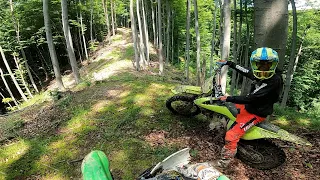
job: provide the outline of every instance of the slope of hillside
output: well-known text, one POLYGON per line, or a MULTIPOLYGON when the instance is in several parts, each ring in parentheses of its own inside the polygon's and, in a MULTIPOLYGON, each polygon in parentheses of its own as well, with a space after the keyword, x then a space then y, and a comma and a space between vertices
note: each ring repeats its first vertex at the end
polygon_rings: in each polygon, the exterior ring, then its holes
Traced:
MULTIPOLYGON (((92 62, 83 66, 81 70, 82 84, 75 85, 71 74, 62 78, 68 90, 64 92, 57 92, 54 80, 45 92, 32 100, 33 105, 28 106, 21 110, 0 118, 0 179, 81 179, 81 163, 84 156, 93 150, 102 150, 110 158, 111 170, 115 178, 132 180, 147 168, 174 152, 188 146, 192 148, 192 160, 197 162, 210 161, 218 158, 223 142, 223 136, 217 136, 218 133, 209 131, 208 122, 204 116, 189 118, 174 116, 165 107, 165 102, 172 94, 170 89, 182 81, 183 73, 168 66, 164 76, 157 76, 157 63, 152 61, 152 68, 148 71, 138 72, 134 70, 132 60, 134 53, 131 42, 130 31, 126 29, 119 29, 119 34, 113 37, 112 44, 101 46, 91 57, 92 62)), ((286 163, 280 167, 266 171, 257 170, 249 167, 236 159, 230 168, 224 171, 231 179, 320 179, 319 164, 319 151, 320 147, 319 134, 306 128, 299 128, 294 131, 305 137, 315 145, 311 148, 306 148, 282 142, 278 142, 285 150, 288 159, 286 163)), ((280 115, 274 117, 281 123, 280 115)), ((156 58, 155 51, 152 51, 152 57, 156 58)), ((302 122, 310 121, 307 116, 302 122)))

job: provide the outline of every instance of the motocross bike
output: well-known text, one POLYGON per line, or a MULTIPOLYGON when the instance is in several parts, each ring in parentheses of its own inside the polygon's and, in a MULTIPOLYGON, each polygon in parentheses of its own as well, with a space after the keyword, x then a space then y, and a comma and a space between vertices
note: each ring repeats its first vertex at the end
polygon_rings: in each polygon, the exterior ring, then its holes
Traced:
MULTIPOLYGON (((271 169, 279 166, 285 162, 286 156, 283 150, 269 140, 272 139, 277 139, 290 142, 301 145, 308 146, 312 146, 311 143, 306 140, 288 132, 273 124, 272 124, 265 121, 250 128, 241 138, 238 144, 238 148, 237 157, 246 164, 254 168, 260 169, 262 170, 271 169)), ((180 104, 187 104, 185 107, 189 108, 184 111, 190 111, 189 113, 183 112, 182 116, 187 114, 191 115, 195 115, 195 112, 198 112, 198 108, 204 114, 211 119, 219 120, 221 121, 226 132, 235 121, 238 113, 238 110, 233 103, 220 101, 218 97, 223 96, 220 83, 221 71, 222 66, 215 69, 216 79, 211 81, 213 89, 210 92, 209 96, 205 97, 197 90, 198 94, 193 94, 190 96, 190 91, 184 95, 176 95, 167 100, 167 106, 169 110, 176 114, 179 113, 179 109, 172 105, 177 101, 180 101, 180 104)), ((188 87, 184 88, 188 90, 188 87)), ((175 89, 173 92, 177 92, 175 89)))
MULTIPOLYGON (((138 176, 137 180, 173 180, 178 179, 185 180, 183 179, 194 180, 203 180, 208 179, 209 175, 212 179, 221 180, 230 180, 228 178, 216 169, 206 163, 189 164, 191 157, 189 152, 191 148, 185 148, 174 153, 169 156, 162 161, 151 167, 146 170, 138 176)), ((111 173, 109 161, 107 157, 103 152, 98 150, 94 150, 87 155, 82 162, 81 168, 82 176, 84 180, 112 180, 114 179, 111 173)))

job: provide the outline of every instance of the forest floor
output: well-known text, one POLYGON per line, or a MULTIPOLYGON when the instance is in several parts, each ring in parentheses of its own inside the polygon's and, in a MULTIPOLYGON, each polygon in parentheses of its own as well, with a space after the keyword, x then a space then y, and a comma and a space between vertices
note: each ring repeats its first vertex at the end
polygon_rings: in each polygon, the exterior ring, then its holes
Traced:
MULTIPOLYGON (((191 147, 192 162, 202 162, 216 160, 219 156, 220 150, 223 145, 223 137, 209 130, 207 119, 201 115, 191 118, 187 118, 173 115, 165 108, 165 102, 172 94, 170 89, 182 82, 183 73, 172 66, 167 67, 164 76, 158 76, 157 63, 153 60, 151 68, 147 71, 138 72, 134 70, 132 61, 134 54, 129 29, 118 29, 118 35, 114 36, 110 45, 101 45, 95 53, 91 55, 91 62, 81 68, 82 83, 75 85, 71 74, 63 76, 63 82, 68 90, 64 92, 57 92, 55 82, 50 85, 48 89, 30 101, 24 109, 0 117, 0 179, 81 179, 81 163, 86 154, 93 150, 100 150, 106 153, 110 161, 111 170, 116 180, 125 179, 130 180, 134 179, 144 170, 162 160, 169 155, 186 147, 191 147)), ((293 133, 310 141, 314 145, 310 147, 305 147, 283 142, 274 142, 284 149, 287 159, 285 163, 279 167, 271 170, 259 170, 249 167, 236 158, 229 168, 223 171, 229 178, 237 180, 258 179, 320 179, 320 148, 319 117, 300 113, 293 110, 285 110, 277 108, 270 121, 293 133)), ((151 51, 151 59, 156 59, 155 51, 151 51)))

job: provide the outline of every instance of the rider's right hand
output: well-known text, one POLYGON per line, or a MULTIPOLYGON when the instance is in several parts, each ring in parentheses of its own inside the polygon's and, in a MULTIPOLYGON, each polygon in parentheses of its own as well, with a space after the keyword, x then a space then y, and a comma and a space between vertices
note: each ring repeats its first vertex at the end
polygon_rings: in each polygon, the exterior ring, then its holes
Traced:
POLYGON ((216 62, 217 65, 222 66, 227 65, 227 61, 225 60, 220 60, 216 62))

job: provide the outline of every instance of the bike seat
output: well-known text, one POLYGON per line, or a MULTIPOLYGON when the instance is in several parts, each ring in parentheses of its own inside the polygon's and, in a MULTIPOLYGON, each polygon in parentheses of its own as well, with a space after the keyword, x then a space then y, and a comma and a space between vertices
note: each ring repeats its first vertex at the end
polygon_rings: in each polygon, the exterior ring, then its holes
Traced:
POLYGON ((281 128, 277 126, 268 122, 264 121, 256 125, 256 126, 267 130, 270 131, 277 133, 280 129, 281 128))

